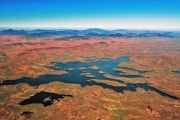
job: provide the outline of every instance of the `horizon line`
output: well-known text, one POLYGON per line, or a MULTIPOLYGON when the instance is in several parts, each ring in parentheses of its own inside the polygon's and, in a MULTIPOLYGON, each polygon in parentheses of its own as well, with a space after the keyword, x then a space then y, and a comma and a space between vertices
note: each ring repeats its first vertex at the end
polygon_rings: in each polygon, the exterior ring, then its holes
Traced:
POLYGON ((55 29, 59 30, 57 29, 63 29, 78 30, 83 30, 92 29, 96 29, 111 30, 158 30, 162 31, 160 30, 168 31, 166 30, 179 31, 180 29, 180 28, 109 28, 95 27, 0 27, 0 30, 5 29, 3 30, 7 29, 11 29, 22 30, 29 30, 40 29, 44 29, 48 30, 52 29, 56 30, 55 29))

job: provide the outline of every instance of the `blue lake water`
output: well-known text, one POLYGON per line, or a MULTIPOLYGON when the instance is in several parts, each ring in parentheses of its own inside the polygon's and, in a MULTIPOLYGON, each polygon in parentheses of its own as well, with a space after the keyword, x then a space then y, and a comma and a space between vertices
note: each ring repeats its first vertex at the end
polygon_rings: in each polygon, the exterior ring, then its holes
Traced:
MULTIPOLYGON (((104 77, 102 73, 101 75, 98 71, 101 70, 106 73, 110 74, 114 76, 118 76, 130 78, 142 78, 142 74, 144 74, 147 72, 139 71, 139 75, 131 75, 131 76, 120 74, 120 72, 114 71, 111 69, 116 68, 117 68, 119 63, 121 62, 125 62, 129 61, 129 57, 126 56, 111 60, 107 58, 99 60, 100 61, 90 62, 92 61, 81 63, 83 62, 69 62, 64 64, 64 63, 53 62, 54 66, 49 68, 56 70, 64 70, 68 71, 68 74, 58 75, 46 75, 38 76, 40 77, 34 79, 25 77, 17 80, 7 80, 2 82, 4 83, 0 83, 0 85, 15 85, 21 83, 26 83, 30 85, 31 86, 38 86, 42 84, 46 84, 54 81, 58 81, 66 83, 75 84, 79 84, 83 87, 88 85, 89 86, 96 85, 106 88, 114 90, 114 91, 123 93, 124 90, 135 91, 136 91, 136 88, 142 88, 147 91, 148 90, 154 91, 160 94, 160 95, 176 99, 178 99, 178 98, 167 94, 145 84, 134 84, 124 83, 123 81, 116 81, 128 85, 125 87, 115 87, 101 83, 89 82, 86 81, 92 79, 85 76, 83 76, 80 74, 87 72, 92 74, 97 79, 104 79, 114 81, 116 80, 109 79, 104 77), (96 70, 89 68, 91 66, 97 66, 98 68, 98 70, 96 70), (83 70, 78 69, 84 67, 87 69, 83 70), (70 68, 74 68, 74 70, 66 70, 70 68)), ((123 68, 126 69, 134 70, 135 69, 127 68, 123 68)))
POLYGON ((180 71, 172 71, 175 73, 180 74, 180 71))

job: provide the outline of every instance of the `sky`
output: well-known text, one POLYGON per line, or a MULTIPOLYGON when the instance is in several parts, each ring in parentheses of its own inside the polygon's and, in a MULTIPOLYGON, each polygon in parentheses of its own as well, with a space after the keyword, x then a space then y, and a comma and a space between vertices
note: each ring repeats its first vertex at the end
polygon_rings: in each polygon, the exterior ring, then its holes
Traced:
POLYGON ((180 30, 180 0, 0 0, 0 27, 18 27, 23 28, 27 27, 38 28, 92 28, 117 29, 176 29, 180 30))

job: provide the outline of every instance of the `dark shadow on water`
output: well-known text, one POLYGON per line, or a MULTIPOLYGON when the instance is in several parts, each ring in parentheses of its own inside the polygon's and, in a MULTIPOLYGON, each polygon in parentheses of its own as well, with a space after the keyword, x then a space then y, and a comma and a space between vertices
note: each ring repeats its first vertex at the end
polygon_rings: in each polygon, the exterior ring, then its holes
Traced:
POLYGON ((65 97, 74 97, 72 95, 68 95, 62 94, 59 95, 59 94, 47 92, 42 91, 38 93, 28 99, 25 100, 19 103, 19 105, 25 105, 32 104, 36 103, 43 104, 45 107, 53 104, 54 100, 60 101, 59 100, 59 99, 63 99, 65 97), (45 100, 46 99, 48 100, 45 100))
POLYGON ((130 78, 145 78, 141 75, 120 75, 121 77, 130 78))

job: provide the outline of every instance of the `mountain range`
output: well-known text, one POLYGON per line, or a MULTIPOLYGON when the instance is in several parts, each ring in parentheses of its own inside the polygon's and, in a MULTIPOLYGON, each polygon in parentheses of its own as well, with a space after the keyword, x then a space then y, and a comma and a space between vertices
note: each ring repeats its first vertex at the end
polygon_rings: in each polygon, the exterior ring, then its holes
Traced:
POLYGON ((67 29, 53 30, 42 29, 28 30, 18 30, 10 29, 2 30, 0 31, 0 35, 20 35, 31 36, 31 35, 39 37, 38 36, 42 37, 45 36, 51 36, 55 35, 60 36, 75 36, 73 35, 80 36, 89 36, 106 37, 178 37, 179 39, 180 35, 180 32, 178 31, 159 31, 141 30, 129 30, 123 29, 111 30, 107 30, 96 28, 90 28, 92 29, 80 30, 67 29))

